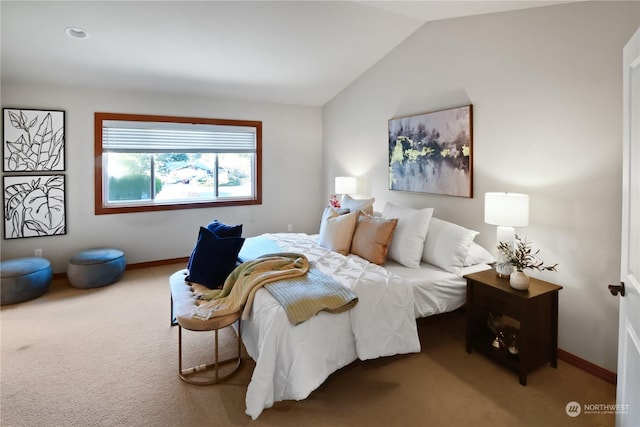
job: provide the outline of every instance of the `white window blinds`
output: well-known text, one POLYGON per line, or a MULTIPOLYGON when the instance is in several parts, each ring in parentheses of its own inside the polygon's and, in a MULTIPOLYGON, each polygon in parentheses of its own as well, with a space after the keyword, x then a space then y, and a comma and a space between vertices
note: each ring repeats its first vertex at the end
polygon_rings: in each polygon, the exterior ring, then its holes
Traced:
POLYGON ((166 153, 187 152, 208 153, 251 153, 256 151, 256 135, 257 131, 255 127, 241 126, 178 123, 103 120, 102 136, 103 152, 117 152, 146 153, 153 152, 166 153))

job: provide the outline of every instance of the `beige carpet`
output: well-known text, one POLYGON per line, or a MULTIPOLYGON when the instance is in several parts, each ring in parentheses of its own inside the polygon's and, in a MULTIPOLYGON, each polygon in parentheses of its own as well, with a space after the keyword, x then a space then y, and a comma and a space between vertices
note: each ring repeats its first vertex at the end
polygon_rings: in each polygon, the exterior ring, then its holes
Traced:
MULTIPOLYGON (((1 423, 2 427, 17 426, 346 426, 596 426, 615 424, 612 414, 582 414, 574 419, 566 415, 567 402, 576 401, 582 404, 605 404, 615 402, 615 387, 559 360, 559 369, 544 367, 529 374, 527 387, 519 386, 517 375, 493 363, 479 354, 467 354, 464 349, 464 314, 452 313, 418 321, 422 346, 422 353, 354 363, 335 373, 305 401, 278 403, 254 421, 244 414, 244 396, 254 365, 246 356, 240 371, 222 384, 201 387, 185 384, 177 376, 177 328, 169 326, 170 300, 168 276, 183 266, 173 265, 127 271, 120 282, 100 289, 79 290, 68 287, 64 280, 56 280, 46 296, 21 304, 2 307, 0 312, 1 352, 1 423)), ((202 356, 207 343, 187 334, 188 350, 194 356, 202 356)))

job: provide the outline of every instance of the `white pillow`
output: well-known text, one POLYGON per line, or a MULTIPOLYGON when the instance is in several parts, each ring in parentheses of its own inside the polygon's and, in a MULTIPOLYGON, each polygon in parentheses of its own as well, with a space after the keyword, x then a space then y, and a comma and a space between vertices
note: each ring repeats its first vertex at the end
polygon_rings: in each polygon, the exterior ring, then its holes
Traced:
POLYGON ((318 240, 319 245, 323 247, 345 255, 349 253, 351 246, 352 239, 356 226, 359 212, 353 212, 341 215, 331 209, 322 224, 318 240))
POLYGON ((481 264, 490 264, 496 261, 494 256, 486 249, 475 242, 471 242, 469 249, 469 253, 467 258, 463 266, 469 266, 481 264))
POLYGON ((355 199, 348 195, 344 195, 341 204, 341 208, 348 209, 352 212, 358 212, 362 210, 369 215, 372 215, 373 211, 373 204, 376 198, 364 199, 355 199))
POLYGON ((389 248, 388 257, 407 267, 415 268, 419 268, 421 259, 433 212, 433 208, 416 209, 399 207, 390 202, 387 202, 382 213, 382 218, 389 219, 397 218, 398 220, 389 248))
POLYGON ((461 226, 433 217, 430 222, 429 231, 425 240, 424 250, 422 256, 422 260, 428 263, 439 267, 453 274, 459 274, 469 255, 469 248, 476 235, 480 234, 476 231, 467 229, 461 226))

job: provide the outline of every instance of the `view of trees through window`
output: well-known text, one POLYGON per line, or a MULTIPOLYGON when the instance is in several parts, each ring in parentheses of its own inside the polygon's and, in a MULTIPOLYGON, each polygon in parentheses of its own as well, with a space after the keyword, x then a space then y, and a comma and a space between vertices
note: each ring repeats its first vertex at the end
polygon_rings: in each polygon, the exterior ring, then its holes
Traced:
POLYGON ((166 201, 205 200, 233 197, 250 197, 252 193, 252 175, 253 153, 107 153, 108 202, 144 200, 166 201))
POLYGON ((225 206, 261 205, 261 177, 262 121, 107 113, 96 112, 95 117, 95 211, 98 215, 225 206))

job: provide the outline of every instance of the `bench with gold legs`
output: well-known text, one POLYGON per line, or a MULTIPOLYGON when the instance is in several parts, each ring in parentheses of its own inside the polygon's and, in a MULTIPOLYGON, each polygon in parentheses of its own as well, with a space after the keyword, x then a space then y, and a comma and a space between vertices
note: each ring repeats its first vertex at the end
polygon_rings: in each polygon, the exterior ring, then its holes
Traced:
POLYGON ((236 312, 222 316, 214 317, 204 320, 192 317, 192 313, 200 301, 196 295, 196 290, 189 283, 184 280, 188 273, 186 269, 177 272, 170 276, 171 300, 171 324, 178 326, 178 360, 179 377, 187 383, 199 385, 215 384, 236 372, 241 363, 241 311, 236 312), (207 363, 183 369, 183 341, 182 328, 192 331, 214 331, 214 363, 207 363), (234 329, 237 340, 237 356, 229 359, 219 360, 219 331, 224 328, 233 326, 237 321, 237 333, 234 329), (233 365, 226 369, 224 375, 220 375, 220 367, 228 364, 233 365), (204 371, 213 372, 213 377, 201 375, 204 371))

